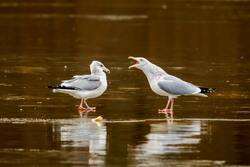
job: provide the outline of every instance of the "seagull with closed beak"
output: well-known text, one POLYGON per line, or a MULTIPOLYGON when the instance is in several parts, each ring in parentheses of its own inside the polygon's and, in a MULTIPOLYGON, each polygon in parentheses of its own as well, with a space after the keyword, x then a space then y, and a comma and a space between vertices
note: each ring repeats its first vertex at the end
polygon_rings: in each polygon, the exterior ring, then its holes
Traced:
POLYGON ((90 107, 87 103, 87 99, 95 98, 98 97, 104 93, 107 88, 107 80, 105 72, 110 73, 109 69, 106 68, 101 62, 97 61, 92 61, 91 65, 90 63, 90 68, 91 74, 87 75, 79 75, 73 76, 73 78, 69 80, 64 80, 60 85, 56 86, 50 86, 47 88, 52 88, 54 93, 58 92, 61 93, 67 94, 73 96, 74 98, 81 99, 81 101, 80 105, 78 109, 81 110, 95 110, 95 107, 90 107), (86 106, 88 108, 83 108, 83 101, 86 106))
POLYGON ((158 109, 159 113, 170 114, 171 117, 173 117, 173 111, 174 99, 182 95, 194 95, 198 96, 207 97, 206 93, 210 93, 214 92, 215 88, 200 87, 192 84, 174 76, 169 74, 163 70, 163 69, 156 65, 152 63, 146 59, 142 57, 133 57, 131 56, 127 58, 134 60, 135 62, 136 63, 130 66, 129 65, 129 69, 134 68, 136 68, 143 71, 146 76, 152 91, 159 95, 168 97, 168 101, 166 107, 162 109, 158 109))

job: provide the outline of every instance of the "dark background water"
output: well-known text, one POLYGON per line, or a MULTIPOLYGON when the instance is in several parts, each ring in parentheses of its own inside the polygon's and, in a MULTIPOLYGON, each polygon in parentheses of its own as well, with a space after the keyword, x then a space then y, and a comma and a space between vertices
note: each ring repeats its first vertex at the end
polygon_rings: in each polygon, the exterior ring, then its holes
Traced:
POLYGON ((122 0, 116 1, 70 1, 28 0, 24 1, 8 0, 1 0, 0 5, 0 87, 1 123, 0 166, 11 165, 30 166, 34 165, 43 166, 115 166, 171 166, 175 165, 180 166, 249 165, 250 149, 249 121, 250 117, 249 92, 250 74, 249 50, 250 24, 250 1, 210 0, 189 0, 185 1, 177 0, 153 0, 143 1, 139 0, 127 1, 122 0), (180 97, 175 102, 174 122, 161 121, 165 117, 157 113, 158 108, 165 107, 166 99, 155 94, 150 90, 146 78, 140 71, 126 69, 130 64, 127 56, 142 56, 162 67, 169 73, 198 85, 216 87, 216 92, 207 98, 195 97, 180 97), (96 99, 89 100, 89 104, 97 107, 96 113, 89 113, 88 117, 80 119, 76 107, 81 102, 66 95, 52 93, 46 86, 56 84, 77 74, 84 74, 89 73, 89 65, 92 60, 100 60, 112 71, 108 78, 109 86, 105 94, 96 99), (101 114, 108 122, 98 127, 91 119, 101 114), (132 123, 127 120, 137 120, 132 123), (157 119, 152 121, 147 119, 157 119))

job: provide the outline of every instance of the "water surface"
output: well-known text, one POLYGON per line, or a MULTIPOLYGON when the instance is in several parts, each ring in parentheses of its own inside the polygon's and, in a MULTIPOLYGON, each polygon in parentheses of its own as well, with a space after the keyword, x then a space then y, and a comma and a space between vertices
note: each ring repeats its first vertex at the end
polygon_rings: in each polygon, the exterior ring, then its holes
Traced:
POLYGON ((0 162, 1 166, 110 166, 222 166, 249 165, 250 142, 249 129, 250 110, 249 99, 250 68, 249 57, 250 52, 248 48, 250 32, 250 2, 225 0, 221 1, 205 1, 197 0, 177 1, 167 0, 142 2, 138 0, 132 1, 93 1, 89 2, 71 1, 39 1, 29 0, 24 2, 1 0, 0 5, 0 90, 0 130, 1 134, 0 155, 0 162), (198 85, 208 86, 216 88, 216 92, 207 98, 197 97, 181 97, 175 100, 175 106, 174 120, 165 120, 165 116, 157 113, 158 109, 165 107, 167 99, 154 94, 149 88, 146 78, 140 71, 126 69, 130 65, 127 56, 142 56, 161 66, 169 73, 198 85), (81 118, 76 108, 80 101, 66 95, 53 93, 47 89, 47 85, 54 85, 65 79, 70 79, 73 75, 89 73, 89 64, 93 60, 101 60, 112 72, 108 76, 109 86, 104 95, 96 99, 89 100, 89 104, 97 107, 97 111, 81 118), (105 120, 102 124, 97 124, 91 120, 101 114, 105 120))

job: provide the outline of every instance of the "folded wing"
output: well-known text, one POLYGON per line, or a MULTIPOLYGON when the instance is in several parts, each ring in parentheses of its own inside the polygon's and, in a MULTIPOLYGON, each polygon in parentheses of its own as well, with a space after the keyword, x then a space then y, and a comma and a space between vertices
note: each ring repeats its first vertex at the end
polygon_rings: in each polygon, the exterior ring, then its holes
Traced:
POLYGON ((100 78, 99 76, 91 75, 85 75, 81 76, 76 76, 72 78, 74 79, 63 81, 63 83, 59 86, 66 88, 72 89, 85 91, 89 91, 97 89, 101 84, 100 78))
POLYGON ((166 77, 158 82, 158 86, 161 87, 159 88, 166 92, 173 95, 188 95, 200 93, 200 88, 190 83, 184 81, 178 78, 174 77, 166 77))

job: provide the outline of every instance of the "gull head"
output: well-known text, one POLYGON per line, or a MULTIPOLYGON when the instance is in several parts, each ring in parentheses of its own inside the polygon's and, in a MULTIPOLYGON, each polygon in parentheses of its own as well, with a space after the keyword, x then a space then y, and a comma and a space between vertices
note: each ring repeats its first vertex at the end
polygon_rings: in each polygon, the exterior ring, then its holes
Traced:
POLYGON ((128 69, 134 68, 141 69, 139 70, 143 70, 151 63, 145 58, 141 57, 137 57, 129 56, 128 59, 130 59, 136 62, 127 68, 130 68, 128 69))
POLYGON ((92 61, 92 63, 90 65, 90 69, 91 73, 96 73, 105 72, 110 73, 110 70, 104 66, 104 64, 98 61, 92 61))

